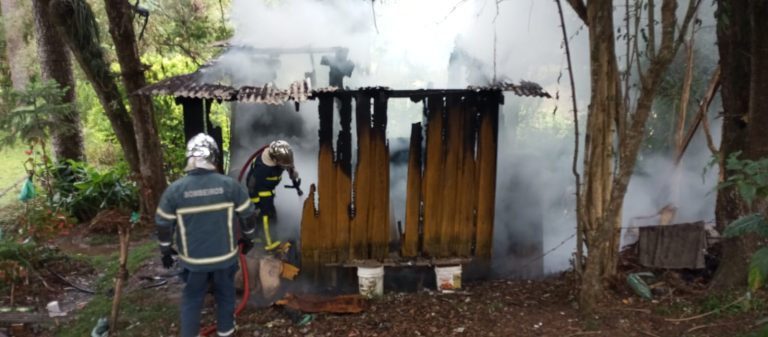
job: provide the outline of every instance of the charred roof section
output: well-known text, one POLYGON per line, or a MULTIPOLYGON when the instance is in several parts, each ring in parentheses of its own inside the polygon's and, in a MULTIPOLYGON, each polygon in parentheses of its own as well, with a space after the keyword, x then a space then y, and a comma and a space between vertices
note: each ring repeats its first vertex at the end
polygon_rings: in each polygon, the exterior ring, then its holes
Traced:
POLYGON ((200 71, 195 72, 168 78, 138 90, 135 94, 151 96, 164 95, 185 98, 192 98, 244 102, 242 103, 282 104, 288 101, 302 102, 321 94, 345 92, 354 93, 366 91, 374 91, 385 92, 388 97, 409 97, 413 99, 420 99, 429 95, 458 94, 483 91, 503 91, 510 92, 518 96, 527 97, 551 98, 550 94, 545 91, 541 86, 533 82, 523 81, 519 84, 505 82, 483 87, 469 87, 465 89, 429 89, 395 90, 384 87, 368 87, 355 90, 339 90, 335 87, 312 89, 309 79, 292 83, 288 89, 277 89, 271 83, 260 86, 246 86, 235 88, 231 86, 204 82, 200 71))

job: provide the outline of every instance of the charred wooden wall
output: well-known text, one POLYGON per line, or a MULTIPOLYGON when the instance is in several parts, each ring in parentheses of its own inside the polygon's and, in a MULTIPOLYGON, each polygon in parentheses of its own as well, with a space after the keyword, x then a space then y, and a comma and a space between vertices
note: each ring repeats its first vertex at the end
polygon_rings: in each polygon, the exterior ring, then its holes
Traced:
MULTIPOLYGON (((404 257, 454 258, 459 257, 490 258, 494 216, 499 107, 502 97, 500 92, 487 91, 430 95, 425 98, 425 127, 418 123, 412 125, 408 168, 405 222, 400 254, 404 257)), ((319 155, 317 188, 313 185, 304 206, 301 231, 301 246, 302 264, 317 266, 354 260, 382 260, 387 257, 391 220, 389 190, 389 153, 386 136, 387 118, 387 91, 367 91, 326 93, 319 96, 319 155), (357 137, 357 159, 353 177, 352 162, 352 102, 354 98, 355 130, 357 137), (334 105, 338 105, 340 127, 335 152, 333 145, 334 105)))

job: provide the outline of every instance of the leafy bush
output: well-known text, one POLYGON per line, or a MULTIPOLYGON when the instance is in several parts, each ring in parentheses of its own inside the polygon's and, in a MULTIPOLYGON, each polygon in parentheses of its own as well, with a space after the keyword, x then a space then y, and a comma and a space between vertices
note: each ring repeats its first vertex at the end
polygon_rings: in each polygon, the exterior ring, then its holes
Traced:
POLYGON ((59 208, 65 210, 82 221, 87 221, 93 218, 99 211, 107 209, 115 209, 130 211, 138 208, 138 195, 136 183, 128 179, 129 170, 125 164, 121 164, 109 169, 100 171, 82 162, 68 161, 57 165, 54 169, 57 178, 57 184, 54 189, 53 203, 59 208))
MULTIPOLYGON (((720 184, 719 188, 734 187, 748 205, 750 214, 742 217, 729 224, 724 233, 725 237, 730 238, 740 236, 749 233, 755 233, 763 237, 768 237, 768 221, 766 217, 768 213, 768 206, 764 200, 768 197, 768 158, 763 158, 759 160, 742 160, 738 158, 740 151, 731 155, 726 161, 726 170, 731 172, 727 181, 720 184)), ((764 285, 768 276, 768 247, 762 247, 754 253, 751 258, 748 279, 749 285, 752 290, 756 290, 764 285)))

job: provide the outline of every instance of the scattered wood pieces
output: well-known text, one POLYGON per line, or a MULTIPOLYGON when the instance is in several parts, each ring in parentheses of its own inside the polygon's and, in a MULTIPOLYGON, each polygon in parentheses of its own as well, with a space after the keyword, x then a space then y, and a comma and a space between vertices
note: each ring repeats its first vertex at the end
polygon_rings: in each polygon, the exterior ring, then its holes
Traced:
POLYGON ((364 311, 367 307, 368 302, 365 298, 358 294, 350 295, 343 295, 330 297, 306 294, 298 296, 289 293, 282 299, 277 301, 276 304, 280 305, 303 312, 312 313, 333 313, 337 314, 352 313, 358 313, 364 311))

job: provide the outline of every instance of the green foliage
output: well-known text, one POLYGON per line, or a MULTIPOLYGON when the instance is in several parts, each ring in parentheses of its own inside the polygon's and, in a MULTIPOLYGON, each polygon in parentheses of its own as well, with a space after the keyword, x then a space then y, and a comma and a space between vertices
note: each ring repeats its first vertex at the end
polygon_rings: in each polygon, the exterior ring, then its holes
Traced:
POLYGON ((757 213, 742 217, 732 222, 724 231, 724 237, 731 238, 743 235, 747 233, 756 233, 762 236, 768 237, 768 223, 762 214, 757 213))
POLYGON ((749 269, 748 282, 750 289, 754 291, 762 287, 765 283, 767 273, 768 269, 768 247, 763 247, 754 253, 751 258, 750 265, 749 269))
MULTIPOLYGON (((725 167, 729 174, 727 180, 719 185, 719 188, 734 188, 744 200, 754 213, 737 219, 727 226, 724 233, 724 237, 735 237, 750 233, 755 233, 763 237, 768 237, 768 220, 766 216, 768 210, 765 206, 765 202, 754 202, 768 198, 768 157, 757 160, 747 160, 739 159, 740 151, 732 154, 726 160, 725 167)), ((763 247, 754 253, 751 258, 748 277, 749 286, 752 291, 756 290, 765 285, 768 274, 768 247, 763 247)))
POLYGON ((42 82, 32 81, 24 92, 12 92, 7 98, 6 105, 11 107, 0 119, 0 128, 5 131, 1 140, 0 145, 14 145, 18 142, 31 143, 45 142, 49 137, 50 129, 64 127, 54 122, 53 117, 65 117, 73 113, 74 109, 70 104, 62 103, 65 90, 54 81, 42 82))
POLYGON ((743 160, 739 159, 740 151, 730 155, 725 164, 727 170, 731 172, 728 179, 720 185, 720 188, 735 186, 738 192, 751 208, 756 198, 764 198, 768 197, 768 157, 757 160, 743 160))
POLYGON ((202 65, 218 51, 210 46, 213 42, 228 40, 233 34, 232 28, 226 24, 225 7, 229 5, 230 0, 154 0, 145 3, 151 13, 152 17, 149 21, 144 37, 147 41, 146 47, 149 52, 165 55, 183 55, 197 65, 202 65))
POLYGON ((94 217, 99 211, 107 209, 119 209, 125 211, 130 211, 138 207, 138 190, 135 182, 128 179, 129 170, 124 163, 109 169, 99 170, 82 162, 68 161, 56 166, 54 170, 57 176, 57 183, 54 189, 53 203, 57 208, 62 209, 75 216, 81 221, 87 221, 94 217))

